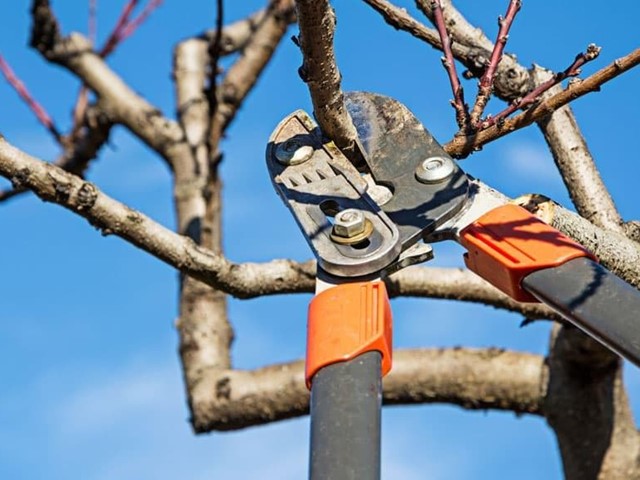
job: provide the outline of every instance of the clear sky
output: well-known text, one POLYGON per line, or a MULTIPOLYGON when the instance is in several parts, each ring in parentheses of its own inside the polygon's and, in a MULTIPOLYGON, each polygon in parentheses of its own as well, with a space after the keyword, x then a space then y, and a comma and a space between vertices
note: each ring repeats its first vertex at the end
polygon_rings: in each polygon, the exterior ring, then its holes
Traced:
MULTIPOLYGON (((26 196, 0 206, 1 240, 0 324, 0 479, 168 479, 255 478, 284 480, 305 478, 307 465, 308 419, 304 418, 238 432, 195 437, 190 429, 178 361, 175 322, 177 307, 177 272, 116 238, 104 238, 83 220, 60 208, 26 196)), ((556 443, 543 419, 496 412, 468 412, 449 405, 385 409, 383 416, 383 476, 387 479, 429 479, 562 478, 556 443)), ((311 109, 307 90, 296 74, 301 56, 292 42, 285 42, 238 116, 224 143, 225 249, 234 261, 261 261, 289 256, 302 260, 311 256, 293 221, 273 191, 264 164, 264 148, 270 132, 282 117, 298 108, 311 109)), ((346 89, 369 90, 392 96, 407 104, 442 143, 456 131, 448 83, 436 52, 405 34, 390 29, 360 1, 335 1, 338 15, 337 53, 346 89)), ((636 23, 640 8, 635 0, 623 0, 609 6, 593 1, 525 2, 514 26, 507 51, 517 53, 521 62, 561 70, 591 42, 603 47, 600 59, 584 69, 588 74, 636 48, 640 39, 636 23)), ((395 347, 492 346, 542 353, 546 350, 549 325, 544 321, 519 329, 520 317, 485 307, 437 300, 395 300, 395 347)), ((603 175, 625 219, 639 218, 636 189, 640 171, 637 149, 640 71, 635 70, 575 103, 575 111, 603 175)), ((175 109, 171 77, 171 48, 179 40, 213 25, 215 1, 165 2, 146 24, 108 60, 124 79, 170 117, 175 109)), ((230 317, 236 329, 233 359, 236 367, 247 368, 303 357, 307 294, 230 302, 230 317)), ((118 127, 88 176, 108 194, 139 209, 168 226, 174 226, 170 176, 160 160, 123 129, 118 127)), ((485 148, 464 163, 465 169, 507 194, 543 193, 568 206, 568 197, 537 129, 532 127, 485 148)), ((0 5, 0 51, 61 126, 66 129, 79 83, 62 69, 48 65, 28 47, 29 2, 21 0, 0 5)), ((59 150, 10 87, 0 80, 0 131, 11 142, 42 159, 53 160, 59 150)), ((506 10, 507 1, 479 2, 459 0, 457 6, 494 37, 497 16, 506 10)), ((87 9, 85 1, 52 1, 65 32, 86 31, 87 9)), ((103 0, 99 5, 99 38, 104 39, 125 0, 103 0)), ((261 6, 262 0, 227 1, 227 20, 238 19, 261 6)), ((461 265, 461 249, 438 244, 435 265, 461 265)), ((640 375, 629 366, 626 378, 636 413, 640 407, 640 375)), ((474 81, 465 83, 468 98, 473 96, 474 81)), ((493 101, 489 107, 495 113, 502 105, 493 101)), ((402 2, 413 12, 413 1, 402 2)))

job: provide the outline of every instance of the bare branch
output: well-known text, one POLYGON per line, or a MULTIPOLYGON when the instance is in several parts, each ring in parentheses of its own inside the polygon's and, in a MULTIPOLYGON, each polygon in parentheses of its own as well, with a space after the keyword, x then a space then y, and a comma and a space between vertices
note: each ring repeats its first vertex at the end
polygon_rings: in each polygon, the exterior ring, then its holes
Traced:
POLYGON ((435 25, 438 31, 442 45, 442 49, 444 53, 442 60, 444 66, 447 72, 454 98, 451 103, 456 112, 456 121, 461 131, 465 132, 468 128, 470 120, 468 106, 465 102, 464 97, 464 92, 459 80, 456 69, 454 56, 451 47, 451 41, 448 34, 441 5, 440 0, 433 0, 432 5, 434 16, 435 25))
MULTIPOLYGON (((55 160, 54 164, 63 169, 78 176, 83 177, 91 161, 97 156, 98 152, 107 142, 113 124, 97 104, 96 106, 89 106, 86 111, 80 127, 71 139, 65 143, 64 150, 62 154, 55 160)), ((18 195, 29 190, 23 187, 0 191, 0 202, 13 198, 18 195)))
MULTIPOLYGON (((282 293, 313 292, 315 274, 315 262, 300 264, 285 260, 277 260, 263 264, 233 264, 221 256, 195 245, 193 241, 168 230, 142 214, 108 197, 93 185, 52 165, 34 158, 0 140, 0 174, 11 180, 15 187, 26 187, 45 200, 55 202, 84 217, 106 234, 115 234, 189 275, 219 289, 241 298, 282 293)), ((545 220, 583 244, 597 255, 605 266, 633 285, 640 285, 640 246, 625 237, 596 227, 572 213, 556 206, 554 218, 545 220)), ((440 277, 441 286, 429 292, 423 277, 437 278, 427 271, 423 275, 410 278, 417 273, 412 269, 413 273, 403 272, 392 280, 392 287, 400 293, 418 295, 420 288, 425 288, 425 295, 447 298, 464 296, 459 290, 478 291, 471 281, 463 285, 452 273, 447 293, 447 277, 440 277)), ((512 309, 531 317, 546 316, 542 311, 527 310, 494 297, 485 291, 477 294, 477 301, 512 309)))
MULTIPOLYGON (((495 349, 456 349, 402 350, 394 352, 394 370, 384 379, 383 398, 384 404, 450 403, 469 409, 496 409, 513 411, 519 413, 541 414, 546 370, 542 356, 495 349)), ((303 361, 298 361, 250 371, 230 370, 208 370, 194 392, 194 416, 192 422, 196 431, 201 433, 213 430, 231 430, 303 415, 308 412, 309 393, 304 385, 303 361)))
POLYGON ((553 75, 545 81, 540 83, 522 98, 513 102, 505 109, 494 116, 486 119, 482 123, 481 128, 486 128, 492 125, 502 122, 502 120, 517 110, 523 109, 540 100, 541 95, 556 85, 560 84, 563 80, 569 77, 575 77, 581 73, 580 69, 584 64, 597 58, 600 52, 601 48, 591 43, 587 48, 585 52, 577 55, 571 65, 563 71, 553 75))
POLYGON ((177 156, 184 155, 188 147, 184 140, 182 131, 177 123, 164 117, 161 112, 129 88, 106 64, 102 58, 91 50, 91 46, 85 38, 78 34, 72 34, 69 38, 62 39, 45 54, 47 58, 67 68, 74 73, 90 88, 97 94, 103 107, 114 122, 123 124, 150 147, 170 161, 177 156))
POLYGON ((569 326, 555 326, 552 334, 550 354, 547 361, 549 378, 548 389, 543 408, 548 422, 556 434, 563 461, 564 472, 566 480, 580 480, 588 478, 638 478, 640 471, 638 460, 640 453, 640 441, 622 379, 622 362, 617 356, 577 329, 569 326))
POLYGON ((104 58, 113 52, 122 39, 122 34, 123 30, 130 20, 133 11, 139 2, 139 0, 129 0, 124 6, 115 25, 107 39, 103 47, 99 50, 99 55, 104 58))
POLYGON ((161 5, 163 0, 150 0, 138 17, 135 18, 123 26, 120 35, 120 41, 124 40, 133 34, 147 19, 153 12, 156 9, 161 5))
POLYGON ((504 48, 507 42, 510 29, 517 13, 521 7, 521 0, 510 0, 510 1, 505 17, 499 17, 499 31, 486 69, 480 81, 478 94, 473 108, 471 112, 470 120, 472 125, 476 130, 479 127, 481 118, 485 107, 492 93, 493 89, 494 77, 499 64, 503 57, 504 48))
MULTIPOLYGON (((491 42, 480 29, 473 28, 466 20, 451 4, 449 0, 440 0, 446 17, 449 34, 455 39, 451 46, 453 53, 457 59, 467 67, 472 75, 480 77, 485 71, 493 46, 491 42)), ((419 22, 412 17, 403 9, 397 7, 385 0, 363 0, 378 12, 388 24, 395 28, 406 32, 426 42, 434 48, 442 50, 442 46, 438 33, 419 22)), ((517 63, 513 57, 504 54, 496 72, 494 84, 495 94, 504 100, 511 101, 523 96, 530 88, 528 70, 517 63)), ((416 4, 433 23, 433 12, 431 0, 416 0, 416 4)))
POLYGON ((341 76, 336 63, 333 42, 336 21, 335 13, 327 0, 296 0, 298 19, 300 30, 299 43, 304 59, 299 71, 301 78, 308 86, 312 100, 316 119, 320 128, 327 137, 334 141, 352 163, 357 166, 363 165, 364 161, 356 130, 344 104, 344 97, 341 87, 341 76))
POLYGON ((189 238, 177 234, 127 206, 107 196, 92 184, 55 166, 34 158, 10 145, 4 138, 0 138, 0 175, 12 181, 15 188, 26 187, 44 200, 56 203, 84 217, 105 235, 114 234, 189 275, 226 292, 242 295, 245 285, 253 285, 251 291, 255 296, 268 292, 290 292, 298 288, 294 283, 306 275, 309 284, 313 284, 316 266, 311 262, 300 264, 285 260, 277 260, 264 264, 233 264, 220 255, 198 246, 189 238), (270 284, 256 285, 256 279, 265 275, 274 281, 270 284))
MULTIPOLYGON (((216 54, 211 59, 211 54, 195 40, 191 39, 179 44, 175 50, 174 65, 174 75, 176 86, 179 120, 193 156, 178 159, 174 164, 174 192, 179 232, 189 236, 197 243, 217 253, 221 253, 222 244, 221 199, 221 182, 219 182, 215 165, 210 165, 207 137, 210 122, 209 103, 206 98, 205 87, 209 62, 217 63, 216 54), (208 205, 210 209, 207 225, 203 224, 208 205), (210 173, 210 168, 214 170, 214 175, 210 173)), ((192 277, 185 276, 181 278, 179 316, 176 326, 179 332, 181 358, 187 396, 191 410, 193 406, 192 391, 201 379, 203 371, 213 368, 231 369, 230 347, 233 336, 233 330, 227 316, 226 294, 192 277)), ((215 95, 215 84, 210 87, 215 95)), ((213 73, 210 81, 216 82, 213 73)))
POLYGON ((506 119, 502 122, 472 135, 455 137, 443 147, 449 154, 458 158, 463 158, 473 151, 488 143, 504 136, 513 131, 529 125, 545 117, 574 100, 590 92, 598 91, 602 85, 634 67, 640 63, 640 48, 625 56, 616 60, 608 66, 579 82, 573 82, 567 88, 535 105, 528 110, 512 118, 506 119))

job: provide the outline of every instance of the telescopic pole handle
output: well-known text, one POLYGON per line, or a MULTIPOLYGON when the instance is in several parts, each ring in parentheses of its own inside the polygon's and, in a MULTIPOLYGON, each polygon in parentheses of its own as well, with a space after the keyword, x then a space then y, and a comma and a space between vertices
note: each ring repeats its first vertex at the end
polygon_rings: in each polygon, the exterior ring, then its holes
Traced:
POLYGON ((326 366, 317 372, 313 379, 310 409, 311 419, 310 480, 380 480, 381 404, 382 389, 381 374, 381 354, 372 350, 351 360, 326 366))

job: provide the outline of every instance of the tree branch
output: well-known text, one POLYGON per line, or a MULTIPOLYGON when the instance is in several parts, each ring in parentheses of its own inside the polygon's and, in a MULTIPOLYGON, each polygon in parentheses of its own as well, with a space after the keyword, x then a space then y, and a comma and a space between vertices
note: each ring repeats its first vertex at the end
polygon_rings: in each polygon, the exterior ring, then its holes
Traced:
POLYGON ((456 112, 456 121, 461 131, 466 131, 469 126, 471 120, 468 107, 464 99, 464 92, 459 80, 456 70, 454 56, 451 47, 451 41, 448 34, 441 6, 440 0, 433 0, 434 19, 440 38, 444 55, 442 59, 443 65, 446 69, 454 97, 451 103, 456 112))
MULTIPOLYGON (((394 370, 384 379, 383 400, 385 404, 451 403, 469 409, 490 409, 507 410, 521 413, 540 414, 546 379, 546 369, 542 356, 495 349, 455 349, 403 350, 394 352, 394 370)), ((304 362, 298 361, 249 371, 231 370, 207 370, 193 393, 195 402, 192 422, 196 431, 202 433, 214 430, 233 430, 308 414, 309 393, 304 385, 304 362)))
POLYGON ((27 187, 44 200, 56 203, 85 218, 105 235, 114 234, 185 273, 210 285, 241 297, 244 292, 251 291, 252 297, 268 293, 288 293, 300 289, 296 282, 306 278, 310 289, 315 277, 315 265, 311 262, 300 264, 286 260, 277 260, 263 264, 246 263, 241 265, 231 263, 222 256, 196 245, 190 238, 179 235, 160 225, 141 213, 107 196, 94 185, 55 166, 34 158, 10 145, 5 139, 0 137, 0 174, 11 181, 16 188, 27 187), (262 283, 265 278, 270 278, 270 284, 262 283))
POLYGON ((458 158, 465 157, 474 150, 488 143, 542 119, 572 101, 588 93, 599 90, 603 84, 636 66, 640 63, 640 48, 626 56, 616 60, 608 66, 579 82, 571 83, 567 88, 535 105, 514 117, 506 119, 502 122, 472 135, 462 136, 456 136, 443 147, 451 155, 458 158))
MULTIPOLYGON (((81 123, 71 137, 66 137, 62 154, 55 160, 54 165, 83 178, 89 165, 89 164, 97 155, 100 149, 107 143, 113 124, 98 104, 86 109, 81 123)), ((29 190, 23 187, 7 189, 0 192, 0 202, 8 200, 29 190)))
POLYGON ((189 155, 188 146, 184 141, 183 132, 177 123, 164 117, 160 111, 134 92, 111 70, 100 56, 93 51, 90 42, 83 36, 75 33, 63 38, 59 32, 58 24, 49 6, 48 0, 34 0, 32 37, 31 44, 48 60, 64 67, 79 77, 81 81, 96 93, 103 107, 114 123, 122 123, 152 149, 156 151, 171 164, 174 158, 185 155, 189 155))
POLYGON ((308 86, 311 95, 315 117, 323 133, 334 142, 355 166, 365 165, 356 130, 344 104, 344 97, 341 87, 341 75, 336 63, 333 42, 336 20, 335 13, 327 0, 296 0, 298 19, 300 30, 299 43, 303 56, 303 63, 299 70, 302 79, 308 86))
MULTIPOLYGON (((54 202, 82 216, 106 234, 115 234, 183 272, 208 284, 240 298, 245 298, 283 293, 313 292, 315 276, 315 262, 299 263, 287 260, 276 260, 262 264, 245 263, 235 264, 208 250, 197 246, 188 238, 174 233, 140 213, 108 197, 93 185, 48 163, 36 159, 10 145, 3 138, 0 142, 0 174, 12 181, 16 187, 26 187, 45 200, 54 202)), ((623 236, 598 228, 576 215, 559 207, 555 207, 553 218, 546 221, 592 250, 606 267, 633 285, 640 285, 640 246, 623 236)), ((398 294, 419 295, 421 288, 434 288, 431 292, 425 290, 424 296, 460 297, 460 288, 478 291, 470 276, 463 288, 459 277, 451 274, 448 290, 446 277, 440 277, 442 287, 439 295, 435 284, 426 280, 434 271, 411 269, 392 277, 392 289, 398 289, 398 294)), ((498 297, 489 301, 489 292, 478 293, 478 301, 510 308, 506 303, 500 303, 498 297)), ((547 316, 541 311, 525 310, 513 308, 527 316, 547 316)))
POLYGON ((622 378, 621 360, 614 354, 572 326, 556 326, 552 335, 548 367, 549 376, 548 389, 543 408, 547 421, 556 434, 562 457, 566 480, 639 478, 640 472, 640 440, 626 394, 622 378))
MULTIPOLYGON (((443 10, 449 31, 454 41, 452 50, 457 59, 465 65, 469 70, 465 75, 467 78, 476 77, 480 78, 486 71, 486 66, 490 63, 491 53, 494 49, 493 43, 489 40, 481 29, 473 27, 456 8, 452 5, 451 0, 441 0, 443 10)), ((494 75, 494 93, 500 98, 509 102, 516 100, 526 94, 530 88, 530 77, 527 69, 518 64, 514 57, 508 54, 502 56, 494 75)), ((430 0, 416 0, 416 5, 434 24, 433 7, 430 0)), ((439 45, 431 44, 436 48, 441 49, 439 45)))
POLYGON ((521 7, 521 0, 510 0, 509 6, 506 13, 505 17, 498 17, 499 31, 486 69, 480 80, 478 94, 474 105, 471 112, 471 123, 476 130, 480 125, 483 112, 486 105, 493 91, 494 78, 499 64, 502 59, 504 48, 507 42, 509 31, 517 13, 521 7))

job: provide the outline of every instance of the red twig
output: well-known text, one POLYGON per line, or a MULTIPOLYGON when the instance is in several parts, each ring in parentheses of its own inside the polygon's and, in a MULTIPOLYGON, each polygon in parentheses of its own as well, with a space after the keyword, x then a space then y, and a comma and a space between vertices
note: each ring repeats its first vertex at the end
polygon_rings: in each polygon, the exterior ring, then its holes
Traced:
POLYGON ((21 80, 17 76, 2 56, 0 54, 0 70, 4 75, 8 82, 16 91, 23 100, 24 100, 34 113, 39 121, 43 124, 52 135, 58 143, 62 143, 62 137, 59 131, 56 127, 52 119, 43 107, 35 100, 21 80))
POLYGON ((581 73, 580 68, 585 64, 597 58, 602 48, 591 43, 584 52, 577 55, 571 65, 561 72, 556 73, 548 80, 531 91, 521 99, 513 103, 494 117, 489 117, 481 123, 481 129, 485 129, 495 124, 499 125, 504 119, 512 113, 529 105, 537 101, 539 96, 568 77, 575 77, 581 73))
POLYGON ((480 81, 478 94, 470 116, 471 125, 474 129, 478 128, 482 114, 492 92, 495 73, 502 58, 505 46, 507 42, 510 29, 516 15, 521 7, 521 0, 511 0, 504 18, 500 16, 498 20, 499 30, 489 62, 480 81))
POLYGON ((119 40, 121 41, 125 39, 131 35, 149 16, 153 11, 161 5, 163 0, 151 0, 142 11, 139 16, 134 19, 123 27, 121 33, 119 40))
MULTIPOLYGON (((138 17, 131 20, 132 13, 139 3, 139 0, 129 0, 123 8, 117 21, 103 47, 99 50, 98 54, 104 58, 111 54, 121 42, 135 32, 135 31, 162 2, 162 0, 152 0, 143 10, 138 17)), ((81 124, 82 117, 88 104, 87 89, 83 86, 79 92, 77 101, 73 111, 74 127, 74 134, 81 124)), ((95 32, 95 26, 92 27, 91 17, 95 17, 95 7, 98 0, 91 0, 90 11, 89 36, 92 37, 92 31, 95 32)))
POLYGON ((125 5, 115 25, 104 46, 99 52, 99 56, 106 57, 111 53, 122 39, 122 32, 123 30, 129 22, 130 17, 134 9, 138 5, 138 0, 130 0, 125 5))
POLYGON ((432 0, 432 6, 435 25, 437 29, 442 43, 442 47, 444 55, 442 58, 443 65, 447 71, 453 93, 454 98, 451 103, 456 112, 456 120, 461 130, 466 131, 469 124, 469 115, 468 106, 464 100, 464 93, 457 74, 454 57, 451 47, 451 41, 447 31, 444 17, 440 0, 432 0))

